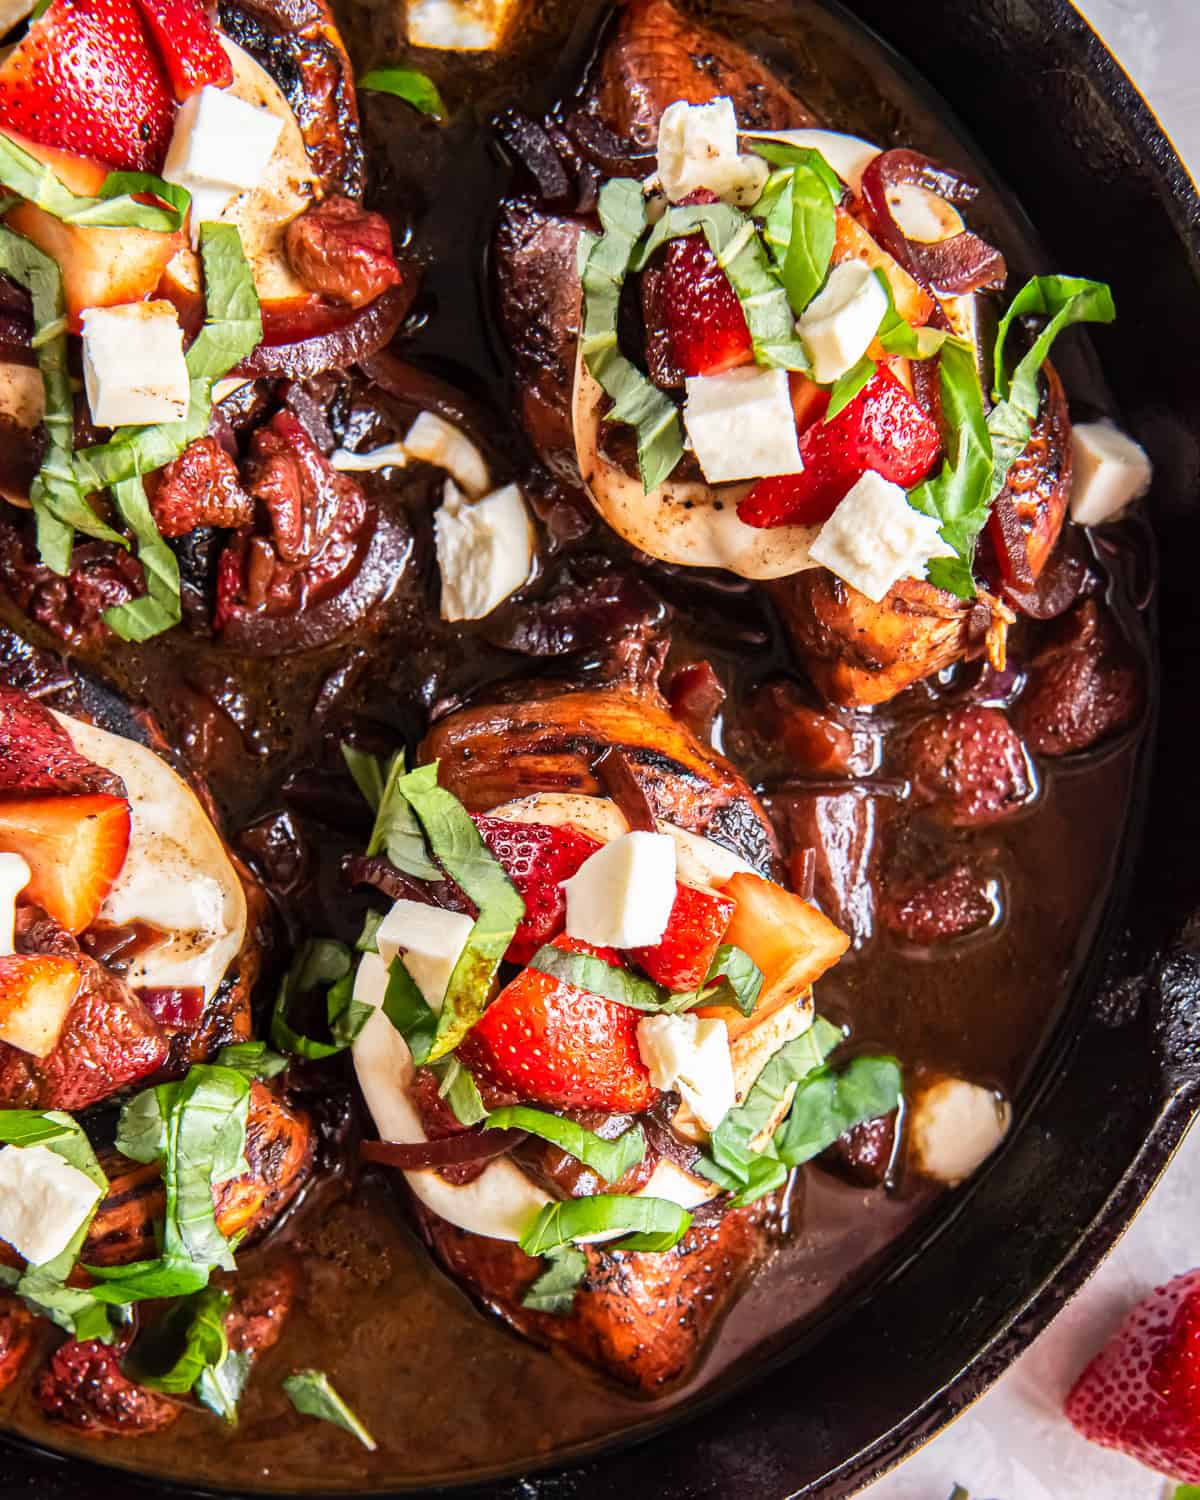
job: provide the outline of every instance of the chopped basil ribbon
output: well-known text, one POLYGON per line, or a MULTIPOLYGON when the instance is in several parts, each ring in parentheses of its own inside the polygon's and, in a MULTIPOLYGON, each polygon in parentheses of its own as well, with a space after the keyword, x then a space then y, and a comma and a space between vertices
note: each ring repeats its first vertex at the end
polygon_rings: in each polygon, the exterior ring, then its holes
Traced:
POLYGON ((501 961, 525 913, 525 903, 501 865, 487 847, 462 803, 451 793, 437 784, 437 762, 398 778, 393 787, 415 812, 431 851, 442 867, 477 907, 478 916, 450 977, 428 1061, 450 1054, 484 1012, 501 961))
POLYGON ((528 967, 605 999, 648 1013, 676 1013, 703 1004, 732 1004, 744 1015, 752 1014, 763 984, 763 973, 745 951, 728 944, 718 947, 703 986, 699 990, 673 993, 657 983, 594 954, 571 952, 547 943, 529 961, 528 967))
POLYGON ((375 1451, 377 1444, 365 1426, 334 1388, 326 1374, 321 1370, 309 1369, 296 1373, 283 1381, 282 1387, 294 1408, 299 1412, 333 1424, 354 1436, 370 1451, 375 1451))
POLYGON ((524 1131, 550 1143, 594 1170, 608 1183, 616 1183, 645 1157, 645 1139, 640 1127, 634 1124, 614 1140, 608 1140, 564 1117, 526 1106, 509 1106, 493 1110, 484 1122, 484 1129, 512 1129, 524 1131))
POLYGON ((563 1246, 545 1256, 546 1267, 530 1286, 521 1300, 521 1305, 530 1310, 560 1316, 570 1313, 579 1286, 587 1272, 587 1258, 584 1252, 572 1246, 563 1246))
MULTIPOLYGON (((1173 1492, 1170 1500, 1200 1500, 1200 1485, 1185 1484, 1177 1487, 1173 1492)), ((955 1487, 962 1500, 970 1500, 967 1492, 960 1487, 955 1487)), ((956 1500, 955 1495, 951 1495, 950 1500, 956 1500)))
POLYGON ((838 1073, 826 1067, 804 1079, 798 1087, 790 1111, 775 1134, 774 1144, 782 1161, 790 1168, 799 1166, 820 1154, 857 1124, 887 1115, 899 1105, 902 1091, 901 1069, 893 1057, 859 1056, 838 1073))
POLYGON ((111 491, 116 507, 138 544, 137 555, 143 567, 147 591, 144 595, 104 610, 103 621, 123 640, 144 641, 178 624, 182 616, 179 566, 177 556, 159 533, 140 476, 114 483, 111 491))
MULTIPOLYGON (((722 944, 717 949, 702 989, 697 996, 697 1003, 733 1005, 744 1016, 750 1016, 756 1007, 764 982, 763 972, 749 954, 734 945, 722 944)), ((668 1008, 691 1008, 672 1005, 668 1008)))
POLYGON ((101 521, 89 504, 73 468, 74 416, 72 386, 68 369, 66 307, 61 271, 51 257, 6 227, 0 226, 0 270, 27 289, 31 295, 34 333, 33 345, 44 387, 47 446, 42 465, 31 486, 30 499, 36 524, 38 552, 46 566, 63 577, 68 573, 75 530, 126 547, 125 539, 101 521))
POLYGON ((250 1080, 274 1078, 286 1070, 290 1061, 284 1056, 271 1050, 264 1042, 258 1040, 227 1045, 221 1049, 215 1060, 218 1065, 240 1071, 250 1080))
MULTIPOLYGON (((427 881, 440 881, 443 872, 428 853, 420 824, 411 806, 397 788, 405 773, 405 761, 402 753, 397 753, 389 760, 386 775, 382 776, 378 800, 375 805, 376 818, 366 850, 368 858, 383 852, 398 870, 416 879, 427 881)), ((354 765, 350 765, 351 772, 358 781, 354 765)), ((363 774, 361 763, 358 774, 363 774)))
POLYGON ((424 73, 412 69, 391 66, 371 70, 358 80, 357 89, 385 93, 402 99, 423 113, 439 120, 446 119, 447 110, 436 84, 424 73))
POLYGON ((353 999, 354 968, 351 952, 344 944, 331 939, 320 938, 307 941, 296 955, 277 992, 270 1028, 271 1042, 281 1051, 313 1060, 320 1060, 340 1053, 351 1045, 368 1021, 373 1009, 370 1003, 353 999), (326 1014, 332 1040, 324 1041, 308 1037, 296 1029, 289 1016, 294 1007, 306 996, 321 988, 327 989, 326 1014))
POLYGON ((385 779, 381 757, 359 750, 343 740, 340 746, 342 757, 356 785, 373 812, 377 812, 384 791, 385 779))
POLYGON ((831 388, 829 402, 824 418, 825 423, 831 421, 838 415, 856 398, 875 375, 877 368, 875 361, 866 355, 839 377, 831 388))
POLYGON ((375 908, 370 908, 365 912, 363 927, 354 947, 360 953, 378 953, 377 933, 386 915, 375 908))
POLYGON ((254 1359, 253 1351, 228 1349, 219 1364, 202 1369, 193 1392, 195 1399, 232 1427, 237 1426, 239 1402, 248 1382, 254 1359))
POLYGON ((0 130, 0 183, 49 215, 64 222, 85 227, 133 227, 170 234, 182 228, 191 200, 187 190, 153 175, 139 172, 110 172, 96 197, 77 195, 60 180, 50 166, 22 148, 10 135, 0 130), (134 195, 152 195, 170 207, 154 206, 138 202, 134 195))
POLYGON ((747 142, 750 150, 781 170, 774 172, 754 213, 765 220, 764 236, 774 258, 794 313, 800 316, 824 284, 828 274, 836 238, 837 210, 845 189, 819 151, 780 142, 754 139, 747 142))
POLYGON ((471 1127, 487 1120, 488 1115, 471 1072, 452 1054, 430 1066, 439 1080, 438 1095, 446 1101, 461 1126, 471 1127))
POLYGON ((639 239, 647 226, 647 212, 641 184, 631 179, 617 178, 606 183, 599 194, 598 211, 605 234, 581 244, 580 259, 586 242, 588 254, 582 269, 584 319, 580 350, 587 370, 614 402, 605 419, 633 426, 636 433, 639 469, 644 490, 648 493, 658 488, 668 477, 683 454, 683 430, 676 403, 621 354, 618 343, 618 315, 621 292, 639 239))
POLYGON ((633 258, 632 269, 642 269, 661 246, 672 239, 702 231, 720 268, 725 272, 739 300, 751 337, 755 360, 760 365, 807 372, 812 367, 805 348, 795 333, 793 311, 786 291, 768 261, 768 257, 754 221, 730 205, 719 203, 711 205, 676 206, 667 210, 633 258))
POLYGON ((389 965, 387 986, 381 1008, 390 1022, 403 1038, 408 1046, 415 1065, 422 1066, 430 1061, 438 1034, 438 1018, 404 964, 403 955, 397 955, 389 965))
POLYGON ((75 456, 76 477, 85 490, 100 490, 161 468, 207 431, 211 413, 211 387, 251 353, 262 338, 261 315, 253 278, 236 225, 205 221, 200 227, 200 249, 205 279, 206 321, 185 355, 190 382, 190 405, 183 420, 120 428, 108 442, 79 451, 75 456))
POLYGON ((204 1372, 220 1365, 229 1353, 225 1324, 230 1298, 229 1293, 211 1286, 193 1296, 176 1303, 164 1316, 137 1337, 125 1362, 126 1373, 139 1383, 169 1394, 185 1395, 191 1392, 204 1372))
POLYGON ((896 308, 890 280, 882 269, 877 267, 873 272, 888 298, 888 308, 875 336, 888 354, 924 361, 938 353, 950 334, 947 330, 924 327, 916 329, 903 319, 896 308))
POLYGON ((611 1194, 552 1202, 544 1206, 520 1240, 520 1248, 530 1255, 545 1255, 582 1238, 627 1231, 621 1239, 607 1243, 608 1250, 637 1250, 662 1252, 670 1249, 685 1235, 691 1223, 691 1214, 669 1199, 611 1194))

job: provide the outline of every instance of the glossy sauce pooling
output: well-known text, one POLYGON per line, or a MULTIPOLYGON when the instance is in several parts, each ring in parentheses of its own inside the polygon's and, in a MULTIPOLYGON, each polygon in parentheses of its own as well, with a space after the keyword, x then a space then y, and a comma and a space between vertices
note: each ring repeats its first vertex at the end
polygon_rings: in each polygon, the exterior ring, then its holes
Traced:
MULTIPOLYGON (((289 931, 357 936, 364 900, 347 895, 339 876, 340 857, 363 839, 366 818, 338 764, 337 742, 351 728, 362 745, 418 739, 431 715, 502 676, 567 675, 644 619, 669 622, 674 646, 664 681, 686 662, 711 661, 727 694, 715 731, 749 778, 760 783, 784 829, 822 828, 828 859, 817 872, 819 893, 858 940, 857 950, 819 987, 819 1009, 854 1026, 854 1043, 896 1052, 910 1072, 946 1071, 1017 1093, 1095 938, 1130 802, 1138 736, 1076 759, 1027 766, 1027 807, 998 824, 955 829, 913 815, 897 791, 914 772, 907 736, 930 713, 1007 704, 1021 687, 1019 672, 998 680, 969 665, 861 720, 849 778, 800 778, 773 734, 763 684, 799 680, 766 602, 751 585, 636 561, 597 521, 548 489, 540 509, 551 539, 533 597, 460 634, 439 623, 429 519, 439 489, 435 475, 414 468, 393 482, 367 476, 367 490, 412 527, 415 552, 389 603, 389 633, 292 659, 240 660, 186 640, 113 653, 130 696, 145 698, 219 799, 235 842, 266 874, 289 931), (950 946, 899 939, 885 926, 880 871, 956 871, 975 871, 961 899, 988 901, 990 925, 950 946)), ((385 1179, 369 1174, 354 1186, 333 1170, 271 1244, 242 1257, 247 1266, 300 1252, 307 1289, 280 1342, 255 1371, 237 1434, 222 1433, 211 1418, 188 1415, 163 1435, 103 1446, 104 1460, 195 1481, 278 1489, 382 1487, 524 1466, 654 1419, 719 1377, 723 1390, 912 1223, 931 1195, 911 1182, 868 1193, 810 1167, 793 1189, 777 1255, 734 1310, 693 1385, 649 1407, 519 1340, 474 1308, 427 1260, 385 1179), (292 1368, 325 1367, 381 1443, 372 1456, 334 1428, 297 1417, 278 1388, 292 1368)), ((605 6, 535 5, 515 51, 504 58, 446 59, 439 79, 456 115, 443 131, 382 96, 363 96, 374 197, 430 263, 422 305, 429 317, 404 357, 444 376, 479 405, 467 424, 492 450, 499 478, 525 473, 529 458, 510 415, 510 382, 489 310, 483 265, 495 204, 509 182, 486 121, 511 104, 537 116, 573 88, 591 51, 605 6)), ((813 5, 748 1, 704 8, 768 59, 833 126, 966 161, 966 154, 868 40, 813 5)), ((348 381, 333 403, 337 439, 368 447, 402 433, 423 398, 419 382, 393 369, 393 395, 348 381)), ((358 70, 401 57, 401 8, 343 3, 339 14, 358 70)), ((1129 598, 1141 538, 1131 525, 1111 578, 1089 558, 1144 663, 1144 641, 1129 598)), ((974 222, 1006 248, 1015 285, 1039 259, 1022 226, 986 195, 974 222)), ((97 1451, 37 1416, 22 1386, 3 1397, 3 1423, 53 1447, 97 1451)), ((321 1074, 332 1161, 345 1158, 347 1092, 335 1066, 321 1074)), ((1080 358, 1063 369, 1075 400, 1103 400, 1080 358)), ((1014 638, 1018 669, 1045 632, 1037 626, 1014 638)))

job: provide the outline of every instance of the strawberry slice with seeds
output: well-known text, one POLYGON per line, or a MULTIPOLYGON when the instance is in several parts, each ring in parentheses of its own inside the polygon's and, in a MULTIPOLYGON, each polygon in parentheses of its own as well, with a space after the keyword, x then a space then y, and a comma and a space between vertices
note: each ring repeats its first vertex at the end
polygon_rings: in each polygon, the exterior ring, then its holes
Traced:
POLYGON ((0 66, 0 128, 15 131, 43 145, 55 147, 123 169, 156 170, 163 161, 174 121, 174 105, 160 66, 132 0, 55 0, 0 66))
POLYGON ((45 1057, 53 1050, 80 987, 82 972, 79 962, 64 956, 11 954, 0 958, 0 1041, 37 1057, 45 1057))
POLYGON ((176 99, 182 101, 205 86, 228 87, 233 81, 232 65, 200 0, 137 0, 137 4, 169 77, 176 99))
POLYGON ((1185 1482, 1200 1483, 1200 1270, 1194 1270, 1160 1287, 1134 1309, 1111 1342, 1087 1366, 1066 1399, 1066 1415, 1081 1434, 1097 1444, 1124 1452, 1157 1472, 1185 1482))
POLYGON ((124 798, 106 794, 65 797, 41 797, 0 802, 0 850, 21 854, 33 873, 24 895, 74 935, 93 923, 124 862, 129 845, 131 821, 129 804, 124 798))
POLYGON ((799 437, 804 472, 760 480, 738 505, 738 517, 747 524, 762 528, 791 524, 819 524, 827 520, 851 488, 869 469, 908 489, 929 475, 941 451, 937 425, 891 371, 881 367, 856 398, 830 421, 816 420, 799 437))
POLYGON ((674 364, 686 376, 714 375, 753 361, 753 345, 742 307, 731 284, 702 235, 692 235, 670 241, 663 253, 662 272, 654 303, 663 320, 674 364))
POLYGON ((500 862, 526 904, 526 913, 505 955, 510 962, 526 965, 538 949, 562 931, 565 923, 565 896, 561 887, 601 845, 595 840, 568 827, 521 823, 485 816, 474 816, 474 822, 490 851, 500 862))
POLYGON ((83 792, 124 792, 124 787, 113 773, 90 761, 76 750, 66 731, 42 704, 11 688, 0 685, 0 792, 52 792, 65 794, 83 792))
MULTIPOLYGON (((597 1109, 613 1112, 639 1112, 648 1108, 656 1095, 638 1048, 636 1030, 639 1012, 534 969, 526 969, 496 998, 459 1048, 459 1057, 477 1079, 520 1098, 555 1108, 597 1109)), ((592 953, 619 964, 617 954, 560 935, 552 945, 567 952, 592 953)))
POLYGON ((651 979, 675 991, 695 990, 703 984, 733 915, 736 903, 732 899, 694 887, 678 884, 676 897, 664 935, 658 944, 631 950, 629 956, 651 979))

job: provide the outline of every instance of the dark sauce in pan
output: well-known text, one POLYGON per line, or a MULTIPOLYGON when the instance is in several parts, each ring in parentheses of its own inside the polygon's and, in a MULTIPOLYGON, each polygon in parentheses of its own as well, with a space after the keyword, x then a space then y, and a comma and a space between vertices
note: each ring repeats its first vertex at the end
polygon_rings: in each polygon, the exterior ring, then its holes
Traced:
MULTIPOLYGON (((647 1404, 566 1360, 531 1347, 479 1310, 434 1267, 406 1224, 404 1204, 385 1175, 327 1173, 270 1243, 241 1257, 247 1266, 300 1252, 306 1288, 278 1346, 257 1365, 235 1434, 191 1413, 162 1435, 95 1445, 45 1422, 20 1384, 0 1400, 3 1425, 42 1444, 192 1483, 276 1490, 398 1488, 534 1466, 635 1430, 752 1372, 849 1285, 887 1267, 886 1246, 935 1222, 934 1193, 901 1176, 891 1190, 862 1191, 810 1166, 792 1186, 775 1256, 734 1307, 690 1385, 647 1404), (323 1366, 380 1442, 373 1455, 334 1428, 295 1415, 278 1385, 299 1366, 323 1366)), ((268 875, 287 932, 356 935, 365 901, 344 891, 339 859, 363 837, 366 817, 339 766, 337 743, 347 732, 381 749, 420 738, 430 715, 501 677, 575 675, 642 619, 669 615, 673 663, 709 659, 729 692, 717 735, 748 777, 781 799, 786 771, 756 735, 748 706, 764 678, 800 675, 759 592, 738 581, 649 564, 571 506, 552 507, 539 584, 488 620, 459 632, 439 622, 429 520, 437 478, 421 468, 364 478, 369 491, 412 528, 413 556, 387 603, 387 632, 293 657, 233 658, 178 632, 170 647, 114 647, 107 667, 132 698, 148 701, 183 758, 208 779, 233 841, 268 875), (593 579, 609 567, 622 579, 581 638, 547 627, 535 642, 519 630, 554 586, 593 579)), ((992 827, 933 837, 994 873, 996 920, 968 940, 928 949, 898 943, 860 913, 862 944, 819 986, 819 1009, 854 1026, 854 1044, 895 1052, 909 1071, 940 1070, 994 1086, 1016 1099, 1097 935, 1132 799, 1140 737, 1137 731, 1088 755, 1038 765, 1039 796, 1023 814, 992 827)), ((415 326, 402 357, 441 376, 475 404, 467 425, 491 450, 498 478, 525 473, 530 459, 512 419, 512 383, 494 328, 484 267, 495 205, 512 179, 488 126, 495 112, 516 104, 536 117, 575 88, 609 8, 590 1, 528 5, 516 42, 500 57, 438 57, 433 66, 455 118, 442 130, 384 96, 362 97, 373 197, 429 265, 415 326)), ((806 1, 732 0, 699 8, 759 52, 833 128, 916 147, 987 174, 900 66, 840 12, 806 1)), ((403 57, 401 6, 344 0, 338 10, 357 70, 403 57)), ((1108 597, 1149 672, 1149 652, 1133 600, 1147 569, 1144 536, 1128 522, 1107 555, 1108 597)), ((952 670, 871 717, 882 733, 881 778, 887 780, 895 726, 932 707, 991 692, 975 666, 952 670)), ((342 438, 402 434, 416 407, 354 379, 335 404, 342 438)), ((1044 260, 1019 212, 991 186, 972 219, 1006 249, 1014 285, 1044 260)), ((1076 406, 1104 406, 1103 388, 1077 335, 1059 363, 1076 406)), ((889 801, 867 785, 849 791, 887 818, 889 801)), ((336 1117, 341 1080, 333 1065, 327 1114, 336 1117)))

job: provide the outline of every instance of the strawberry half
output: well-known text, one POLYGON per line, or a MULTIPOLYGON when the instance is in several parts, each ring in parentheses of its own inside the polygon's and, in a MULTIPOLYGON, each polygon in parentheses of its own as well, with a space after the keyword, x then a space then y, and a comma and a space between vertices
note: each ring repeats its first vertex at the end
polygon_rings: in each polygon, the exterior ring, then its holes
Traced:
POLYGON ((112 773, 90 761, 76 750, 65 730, 42 704, 11 688, 0 685, 0 792, 53 792, 62 794, 111 790, 116 779, 112 773))
POLYGON ((630 950, 629 956, 651 979, 676 991, 695 990, 702 984, 707 976, 717 949, 729 926, 736 904, 732 899, 678 883, 677 892, 666 930, 658 944, 630 950))
POLYGON ((73 935, 86 929, 95 919, 124 862, 128 848, 131 823, 129 803, 123 798, 105 794, 36 798, 0 802, 0 850, 21 854, 33 874, 24 896, 43 909, 73 935))
POLYGON ((687 376, 715 375, 753 360, 753 345, 741 305, 726 274, 719 266, 703 235, 692 235, 670 241, 663 253, 662 275, 657 299, 676 366, 687 376))
POLYGON ((1114 1338, 1085 1369, 1067 1398, 1065 1412, 1078 1431, 1096 1444, 1120 1450, 1158 1472, 1184 1482, 1200 1483, 1200 1270, 1194 1270, 1158 1288, 1133 1310, 1114 1338))
POLYGON ((762 528, 791 524, 818 524, 827 520, 854 484, 870 469, 907 489, 928 476, 941 451, 937 425, 891 371, 881 367, 856 398, 830 421, 815 421, 801 435, 799 447, 804 465, 803 473, 760 480, 738 505, 738 517, 747 524, 762 528))
POLYGON ((164 159, 174 120, 174 103, 132 0, 55 0, 0 66, 0 128, 21 133, 32 140, 123 169, 158 170, 164 159))
POLYGON ((517 822, 477 815, 473 819, 487 847, 500 862, 526 904, 526 913, 505 955, 511 963, 527 964, 537 949, 561 932, 565 923, 565 897, 560 884, 575 874, 583 863, 602 846, 595 840, 570 828, 517 822))
MULTIPOLYGON (((526 969, 495 999, 458 1049, 461 1060, 479 1080, 520 1098, 557 1108, 597 1109, 612 1112, 639 1112, 648 1108, 656 1095, 638 1048, 636 1030, 639 1012, 532 969, 526 969)), ((554 946, 569 952, 595 953, 616 964, 620 961, 612 950, 598 949, 564 936, 554 939, 554 946)))
POLYGON ((200 0, 137 0, 137 5, 168 74, 176 99, 182 101, 205 86, 228 87, 233 81, 232 65, 200 0))

